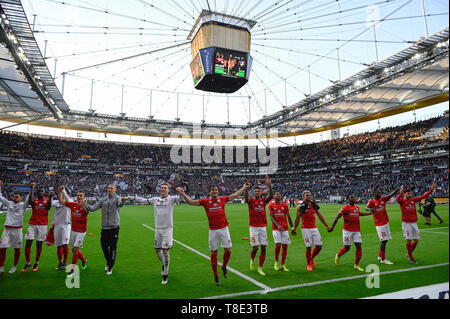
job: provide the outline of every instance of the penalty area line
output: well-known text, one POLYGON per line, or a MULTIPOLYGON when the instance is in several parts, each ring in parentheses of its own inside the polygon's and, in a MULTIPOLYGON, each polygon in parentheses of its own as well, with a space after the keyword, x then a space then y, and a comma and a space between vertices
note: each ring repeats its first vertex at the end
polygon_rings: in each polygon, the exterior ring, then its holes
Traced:
MULTIPOLYGON (((210 299, 229 298, 247 295, 258 294, 266 294, 272 292, 306 287, 310 286, 314 286, 331 283, 351 280, 364 278, 375 275, 372 273, 369 274, 359 275, 356 276, 344 277, 320 281, 306 283, 294 285, 279 287, 268 290, 250 291, 230 294, 201 298, 202 299, 210 299)), ((378 273, 380 276, 383 275, 420 270, 445 266, 450 264, 448 263, 449 262, 445 263, 430 265, 411 268, 401 269, 383 272, 378 273)))
MULTIPOLYGON (((263 289, 262 291, 268 291, 272 290, 272 288, 268 286, 263 284, 244 274, 231 267, 227 266, 227 270, 250 282, 259 287, 263 289)), ((210 257, 181 242, 177 240, 173 239, 173 241, 187 249, 204 258, 210 261, 210 257)), ((141 224, 145 227, 153 231, 155 231, 155 229, 145 224, 141 224)), ((220 262, 218 262, 218 265, 220 266, 223 264, 220 262)), ((261 293, 261 291, 262 290, 258 290, 257 293, 261 293)))

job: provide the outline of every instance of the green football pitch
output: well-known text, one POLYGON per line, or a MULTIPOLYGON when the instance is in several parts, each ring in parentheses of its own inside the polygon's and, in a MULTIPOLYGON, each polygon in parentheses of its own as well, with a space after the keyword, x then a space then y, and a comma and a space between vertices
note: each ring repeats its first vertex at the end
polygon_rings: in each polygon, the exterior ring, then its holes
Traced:
MULTIPOLYGON (((375 282, 366 278, 374 272, 359 272, 353 269, 355 254, 354 246, 341 259, 340 265, 334 265, 334 256, 342 246, 342 218, 332 233, 328 233, 318 219, 317 224, 323 240, 323 249, 315 260, 317 267, 313 272, 306 271, 305 249, 300 230, 296 237, 291 236, 286 265, 290 272, 278 272, 274 270, 274 245, 270 224, 267 228, 269 241, 264 269, 266 277, 249 270, 250 250, 249 235, 247 206, 243 204, 227 204, 226 210, 233 247, 229 266, 229 279, 224 279, 219 267, 220 287, 215 286, 209 259, 208 236, 208 222, 203 208, 184 205, 176 206, 174 213, 174 247, 170 253, 171 259, 168 285, 161 285, 161 264, 154 251, 154 225, 153 208, 149 206, 124 206, 121 210, 121 225, 116 263, 112 275, 105 275, 105 262, 100 245, 101 215, 100 211, 89 214, 87 234, 82 253, 88 258, 88 268, 82 271, 80 266, 79 288, 66 288, 66 272, 54 269, 57 265, 56 248, 44 245, 38 272, 20 272, 25 263, 23 248, 17 272, 13 274, 8 273, 13 261, 14 250, 8 248, 4 274, 0 278, 0 299, 13 298, 39 298, 106 299, 113 298, 182 299, 218 297, 243 299, 282 298, 327 298, 361 298, 421 286, 449 281, 449 206, 437 206, 437 212, 446 222, 439 224, 433 215, 431 227, 424 225, 424 219, 420 214, 418 224, 421 231, 421 240, 414 254, 419 265, 412 265, 405 256, 406 250, 401 228, 401 216, 398 204, 388 206, 392 239, 388 242, 386 255, 395 265, 378 264, 377 260, 379 241, 371 215, 361 217, 361 224, 363 256, 360 265, 368 271, 371 265, 378 265, 380 273, 378 288, 368 288, 366 282, 375 282)), ((322 204, 321 211, 330 226, 341 206, 322 204)), ((218 261, 222 261, 223 248, 219 248, 218 261)), ((29 211, 24 218, 25 226, 31 216, 29 211)), ((31 257, 34 264, 35 248, 34 242, 31 257)), ((291 217, 295 220, 295 208, 291 208, 291 217)), ((5 213, 0 218, 0 225, 4 225, 5 213)))

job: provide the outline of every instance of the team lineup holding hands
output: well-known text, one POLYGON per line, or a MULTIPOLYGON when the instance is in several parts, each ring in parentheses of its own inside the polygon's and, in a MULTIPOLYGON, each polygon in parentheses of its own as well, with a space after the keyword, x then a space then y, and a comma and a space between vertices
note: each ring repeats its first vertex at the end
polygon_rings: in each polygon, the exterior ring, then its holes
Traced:
POLYGON ((84 192, 76 192, 76 201, 69 197, 64 186, 60 186, 58 195, 51 191, 46 196, 43 188, 38 188, 35 196, 36 183, 31 183, 30 191, 24 200, 19 192, 13 193, 12 202, 2 196, 3 181, 0 181, 0 201, 7 209, 3 232, 0 239, 0 275, 3 275, 7 248, 14 248, 14 261, 9 273, 15 273, 20 258, 23 241, 23 218, 29 204, 33 208, 25 238, 25 255, 26 263, 22 271, 39 271, 39 262, 44 242, 57 248, 58 270, 66 270, 69 252, 69 243, 72 250, 72 266, 67 269, 69 278, 74 275, 74 267, 80 259, 83 270, 87 267, 88 260, 81 251, 86 233, 89 213, 101 209, 102 219, 102 227, 100 240, 106 263, 105 269, 106 275, 111 275, 116 258, 120 223, 120 209, 127 200, 154 206, 155 230, 154 248, 162 267, 161 273, 162 279, 161 284, 167 284, 170 264, 170 256, 169 252, 173 245, 173 213, 175 205, 182 202, 182 197, 189 205, 203 206, 209 225, 209 239, 210 261, 216 285, 221 286, 218 271, 218 250, 220 245, 224 250, 221 269, 224 278, 228 278, 227 265, 230 259, 232 245, 229 227, 225 212, 225 205, 243 195, 249 209, 250 259, 250 270, 256 270, 259 275, 264 276, 263 266, 265 262, 268 242, 266 206, 268 205, 273 237, 275 245, 275 260, 274 269, 278 271, 289 272, 286 263, 288 247, 291 242, 290 235, 295 236, 301 223, 301 232, 306 249, 305 253, 307 265, 305 270, 312 271, 316 266, 314 259, 320 252, 323 246, 322 240, 316 221, 316 215, 328 232, 332 232, 340 219, 343 218, 343 247, 335 256, 334 261, 337 266, 342 256, 349 251, 353 242, 356 248, 354 270, 365 271, 359 265, 362 255, 362 241, 359 216, 373 215, 376 230, 380 240, 379 262, 389 265, 394 264, 386 258, 386 244, 391 238, 386 203, 399 191, 396 201, 400 204, 402 216, 402 230, 406 243, 407 257, 411 263, 418 264, 412 255, 420 238, 417 217, 416 203, 428 197, 436 188, 435 182, 426 193, 413 198, 411 189, 398 188, 383 197, 379 190, 373 190, 373 197, 366 206, 367 213, 361 212, 353 194, 347 195, 347 204, 342 207, 329 227, 310 191, 306 190, 302 192, 303 202, 297 207, 295 222, 291 218, 288 205, 282 201, 281 193, 272 189, 271 179, 267 176, 265 182, 268 194, 263 198, 263 188, 257 184, 253 189, 253 198, 249 194, 251 184, 247 182, 236 192, 228 196, 219 196, 219 188, 213 184, 209 189, 209 198, 194 200, 187 195, 182 187, 176 187, 177 195, 169 195, 171 187, 170 183, 163 183, 160 188, 160 196, 150 198, 132 197, 118 197, 114 183, 108 186, 107 195, 92 205, 87 204, 84 192), (36 258, 32 268, 31 264, 31 249, 33 241, 36 241, 36 258), (54 206, 52 225, 48 232, 48 211, 54 206), (255 261, 259 249, 259 259, 255 261))

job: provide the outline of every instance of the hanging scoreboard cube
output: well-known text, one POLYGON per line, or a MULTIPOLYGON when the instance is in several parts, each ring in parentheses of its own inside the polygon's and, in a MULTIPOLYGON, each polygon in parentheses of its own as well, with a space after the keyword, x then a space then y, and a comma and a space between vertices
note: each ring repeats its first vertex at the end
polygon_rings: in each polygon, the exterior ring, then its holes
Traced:
POLYGON ((211 92, 222 93, 232 93, 238 90, 248 82, 252 64, 252 58, 250 55, 251 36, 250 31, 256 22, 220 13, 203 10, 194 25, 188 37, 191 42, 191 47, 192 61, 190 65, 195 89, 211 92))

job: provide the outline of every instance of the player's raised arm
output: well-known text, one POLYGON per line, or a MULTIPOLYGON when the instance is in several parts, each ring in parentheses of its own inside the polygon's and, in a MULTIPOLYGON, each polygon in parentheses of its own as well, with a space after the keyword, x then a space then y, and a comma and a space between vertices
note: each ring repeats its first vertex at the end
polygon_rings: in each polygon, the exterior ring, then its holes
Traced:
POLYGON ((249 203, 249 198, 248 189, 246 189, 244 193, 244 198, 246 203, 249 203))
POLYGON ((26 208, 30 202, 34 202, 34 191, 36 186, 36 182, 35 184, 34 182, 30 184, 31 186, 30 191, 29 193, 25 199, 24 204, 26 208))
POLYGON ((430 189, 424 194, 420 196, 416 197, 411 200, 414 200, 416 202, 420 202, 421 200, 426 198, 430 196, 432 193, 432 192, 436 190, 437 186, 437 185, 434 181, 430 189))
POLYGON ((50 210, 52 205, 52 200, 55 194, 53 191, 50 191, 48 195, 49 198, 47 203, 46 210, 50 210))
POLYGON ((399 204, 402 200, 404 190, 402 186, 400 189, 400 190, 399 194, 396 199, 396 200, 399 204))
POLYGON ((386 201, 387 201, 397 193, 400 189, 401 188, 397 188, 395 189, 390 193, 385 196, 386 197, 386 201))
POLYGON ((149 205, 153 204, 152 203, 151 199, 149 199, 141 197, 128 197, 129 200, 134 201, 137 203, 149 205))
POLYGON ((266 183, 269 189, 269 195, 267 199, 267 203, 271 201, 273 197, 273 195, 274 195, 272 186, 270 177, 267 174, 266 177, 266 183))
POLYGON ((176 189, 179 194, 184 198, 189 205, 197 206, 201 206, 199 200, 193 200, 187 195, 185 193, 184 189, 181 187, 177 187, 176 189))
POLYGON ((229 201, 232 201, 238 197, 246 190, 248 190, 251 184, 247 182, 237 191, 229 196, 229 201))
POLYGON ((64 186, 60 186, 59 191, 59 197, 58 195, 59 200, 59 204, 63 205, 64 206, 65 206, 64 195, 63 196, 64 186))
POLYGON ((97 210, 101 207, 102 203, 101 200, 102 202, 101 198, 100 200, 98 200, 95 204, 91 205, 87 203, 85 203, 85 206, 89 212, 93 212, 97 210))

